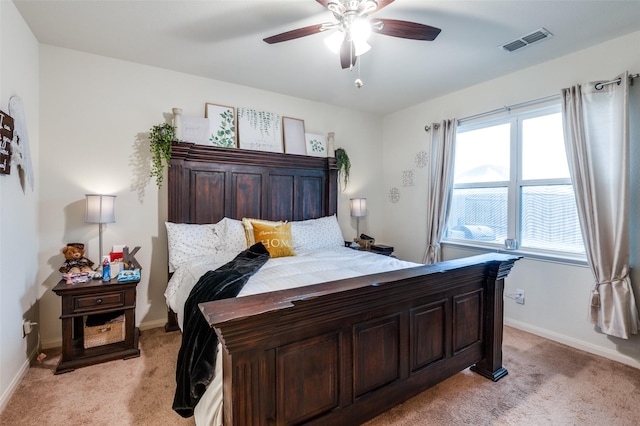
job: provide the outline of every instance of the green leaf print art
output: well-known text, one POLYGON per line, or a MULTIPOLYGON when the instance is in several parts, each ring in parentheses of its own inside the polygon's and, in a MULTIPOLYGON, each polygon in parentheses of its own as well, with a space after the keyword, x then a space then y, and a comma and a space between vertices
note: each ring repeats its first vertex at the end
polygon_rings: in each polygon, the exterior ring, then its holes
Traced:
POLYGON ((327 138, 323 135, 313 134, 305 133, 306 147, 307 155, 312 156, 323 157, 327 157, 327 138))
POLYGON ((207 103, 206 106, 205 115, 209 121, 209 142, 214 146, 232 148, 236 146, 236 131, 235 108, 216 104, 207 103))

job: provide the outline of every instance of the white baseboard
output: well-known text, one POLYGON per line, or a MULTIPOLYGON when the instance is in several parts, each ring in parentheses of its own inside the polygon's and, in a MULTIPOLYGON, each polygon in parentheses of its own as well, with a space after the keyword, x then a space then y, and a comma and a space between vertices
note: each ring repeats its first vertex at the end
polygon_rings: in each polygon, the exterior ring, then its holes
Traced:
POLYGON ((580 350, 607 358, 630 366, 636 368, 640 369, 640 361, 611 349, 605 348, 568 336, 512 319, 504 318, 505 325, 531 333, 580 350))
POLYGON ((167 321, 166 317, 162 319, 144 322, 139 325, 139 329, 142 331, 154 328, 163 327, 163 329, 167 321))
MULTIPOLYGON (((33 352, 29 356, 24 362, 8 387, 0 398, 0 412, 2 412, 8 403, 10 399, 29 369, 31 361, 37 357, 38 353, 38 348, 34 348, 33 352)), ((164 327, 167 319, 160 319, 151 321, 144 322, 139 325, 140 330, 148 330, 153 328, 164 327)), ((61 337, 59 338, 40 342, 42 349, 58 348, 62 346, 62 340, 61 337)))
POLYGON ((31 361, 35 359, 38 354, 38 348, 34 348, 34 349, 27 359, 24 361, 22 365, 5 391, 0 398, 0 413, 4 410, 10 399, 27 373, 29 369, 31 361))

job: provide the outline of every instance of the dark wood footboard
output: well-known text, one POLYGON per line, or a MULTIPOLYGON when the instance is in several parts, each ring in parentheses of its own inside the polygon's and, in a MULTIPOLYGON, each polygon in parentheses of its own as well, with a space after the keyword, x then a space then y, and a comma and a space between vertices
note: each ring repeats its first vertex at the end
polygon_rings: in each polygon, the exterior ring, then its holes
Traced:
POLYGON ((518 257, 501 254, 487 254, 425 266, 331 282, 294 289, 202 304, 201 310, 218 335, 223 346, 224 396, 224 418, 227 425, 280 425, 309 424, 353 425, 362 423, 470 366, 484 376, 496 381, 508 373, 502 364, 503 295, 504 279, 518 257))
POLYGON ((178 323, 177 314, 174 312, 169 308, 167 308, 167 321, 165 324, 165 332, 169 332, 181 330, 178 323))

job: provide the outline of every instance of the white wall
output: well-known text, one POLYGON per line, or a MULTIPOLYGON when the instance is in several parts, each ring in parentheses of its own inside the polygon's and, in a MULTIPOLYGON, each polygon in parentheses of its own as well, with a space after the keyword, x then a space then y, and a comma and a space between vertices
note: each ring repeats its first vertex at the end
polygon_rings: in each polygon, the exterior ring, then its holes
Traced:
MULTIPOLYGON (((88 244, 87 257, 95 262, 98 257, 98 225, 84 224, 84 194, 89 192, 116 194, 116 223, 105 225, 103 235, 105 253, 115 244, 126 244, 130 247, 142 246, 136 257, 142 265, 142 281, 138 287, 136 321, 144 327, 163 325, 166 317, 164 291, 167 281, 166 235, 164 225, 167 215, 167 186, 158 191, 154 180, 149 179, 149 154, 146 136, 150 127, 161 122, 174 106, 182 108, 183 114, 204 117, 205 102, 257 108, 304 120, 307 132, 324 134, 335 131, 335 147, 345 147, 352 160, 352 178, 346 192, 340 194, 338 213, 345 238, 355 234, 355 222, 351 223, 348 211, 348 198, 354 194, 368 197, 372 206, 381 205, 377 192, 380 183, 382 123, 379 117, 259 90, 75 51, 44 45, 41 49, 41 123, 42 175, 39 268, 41 322, 44 347, 60 345, 59 299, 50 290, 59 278, 58 267, 64 262, 59 250, 66 242, 79 241, 88 244)), ((373 208, 367 222, 372 227, 382 228, 382 208, 373 208)), ((366 222, 360 228, 367 230, 366 222)))
POLYGON ((27 130, 35 174, 35 191, 21 181, 18 169, 12 168, 10 175, 0 175, 0 343, 0 409, 1 411, 28 366, 28 359, 37 344, 37 336, 35 332, 27 338, 22 337, 22 318, 38 322, 36 273, 37 275, 38 231, 37 227, 39 183, 38 162, 39 128, 38 43, 12 2, 0 1, 0 109, 8 114, 8 100, 13 96, 20 96, 24 102, 27 130))
MULTIPOLYGON (((627 36, 435 99, 395 113, 385 117, 383 139, 383 172, 386 192, 394 186, 401 190, 401 200, 395 204, 385 201, 385 221, 396 225, 385 228, 384 241, 394 245, 400 258, 421 262, 426 247, 425 243, 426 227, 425 221, 427 177, 425 169, 417 169, 416 185, 412 187, 401 187, 401 171, 415 169, 414 156, 420 150, 428 151, 429 136, 424 130, 424 125, 447 118, 462 118, 505 106, 558 94, 563 87, 595 80, 612 78, 625 70, 635 73, 640 72, 640 56, 637 49, 640 44, 640 31, 627 36)), ((587 312, 590 289, 593 281, 590 270, 586 267, 526 259, 518 262, 506 281, 506 294, 511 293, 520 288, 526 291, 526 305, 518 305, 511 299, 505 298, 505 321, 510 324, 559 341, 640 367, 640 338, 635 336, 627 341, 601 335, 587 321, 587 312)), ((636 80, 636 84, 631 90, 633 104, 632 125, 634 160, 638 158, 640 140, 638 106, 640 102, 640 81, 636 80)), ((634 219, 640 215, 640 206, 637 194, 640 187, 640 175, 632 162, 633 175, 631 215, 634 219)), ((477 253, 453 247, 445 247, 443 254, 446 259, 477 253)), ((635 247, 640 233, 634 225, 632 266, 640 266, 640 255, 635 247)), ((640 300, 640 276, 635 268, 632 274, 636 299, 640 300)))

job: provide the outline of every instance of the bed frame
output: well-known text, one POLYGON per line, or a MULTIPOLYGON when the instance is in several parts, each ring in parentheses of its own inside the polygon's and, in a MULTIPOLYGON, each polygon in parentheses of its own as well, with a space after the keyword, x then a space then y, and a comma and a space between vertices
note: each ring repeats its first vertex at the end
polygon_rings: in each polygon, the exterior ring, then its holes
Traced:
MULTIPOLYGON (((504 280, 518 257, 493 253, 429 265, 269 293, 205 303, 199 306, 223 345, 224 425, 353 425, 362 423, 470 366, 472 370, 496 382, 508 372, 502 365, 503 304, 504 280)), ((337 172, 334 159, 209 147, 180 143, 174 144, 169 175, 169 221, 189 223, 213 223, 225 216, 239 219, 246 216, 270 219, 302 220, 335 214, 337 205, 337 172)))

